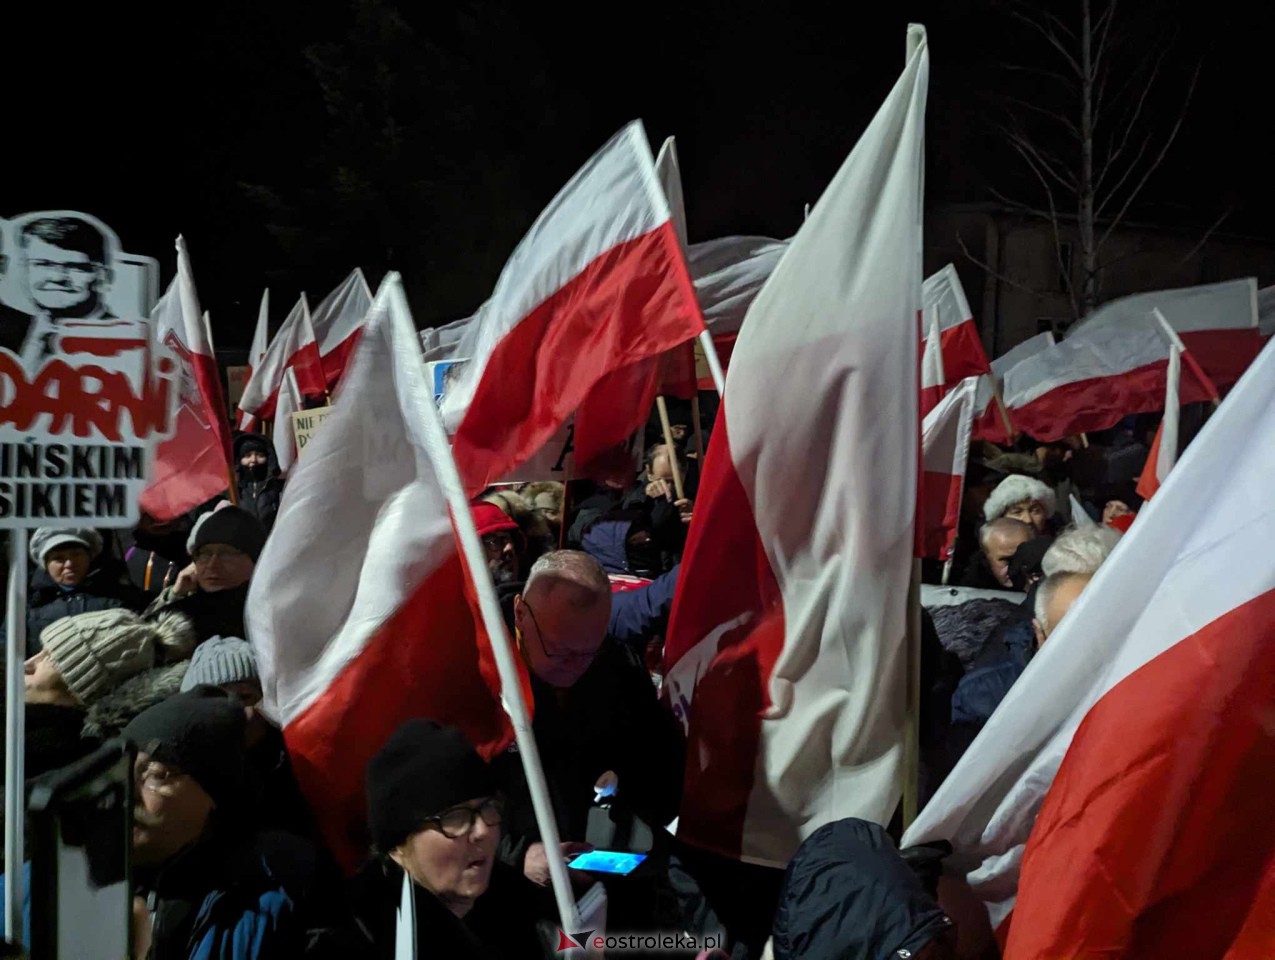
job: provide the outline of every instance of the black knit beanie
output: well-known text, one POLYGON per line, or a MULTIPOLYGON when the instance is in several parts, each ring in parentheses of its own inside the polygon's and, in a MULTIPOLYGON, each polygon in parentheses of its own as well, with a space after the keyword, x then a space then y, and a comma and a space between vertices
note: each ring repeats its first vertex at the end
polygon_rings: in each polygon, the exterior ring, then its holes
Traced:
POLYGON ((201 546, 218 543, 226 544, 248 555, 256 563, 266 540, 266 532, 255 516, 235 506, 223 506, 199 518, 192 531, 187 546, 187 551, 192 557, 201 546))
POLYGON ((138 750, 165 764, 172 765, 195 780, 221 810, 233 810, 248 800, 245 760, 245 713, 236 700, 218 696, 209 696, 199 687, 191 691, 174 696, 144 711, 124 728, 122 736, 135 744, 138 750))
POLYGON ((399 846, 422 826, 424 819, 471 799, 490 796, 496 791, 495 778, 490 768, 469 743, 458 728, 441 725, 431 720, 415 719, 402 724, 369 763, 366 772, 369 829, 377 852, 385 854, 399 846))

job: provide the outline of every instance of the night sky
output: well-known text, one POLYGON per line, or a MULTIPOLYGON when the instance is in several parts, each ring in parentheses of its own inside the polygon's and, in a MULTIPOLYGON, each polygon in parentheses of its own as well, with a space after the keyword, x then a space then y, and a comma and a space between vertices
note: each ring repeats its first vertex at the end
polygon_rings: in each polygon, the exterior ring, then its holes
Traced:
MULTIPOLYGON (((6 129, 0 215, 47 208, 82 209, 114 226, 127 250, 159 258, 166 283, 173 270, 172 238, 181 231, 188 239, 199 290, 222 349, 247 346, 263 286, 271 286, 275 325, 302 288, 316 301, 359 263, 374 284, 387 267, 404 272, 419 325, 466 316, 488 293, 502 263, 544 203, 584 160, 628 119, 644 119, 653 149, 670 133, 678 136, 692 242, 737 232, 789 236, 854 142, 902 67, 907 21, 929 27, 932 67, 928 116, 927 203, 989 201, 989 186, 1010 193, 1025 188, 1020 169, 994 130, 996 94, 1010 88, 1045 103, 1047 91, 1008 81, 999 61, 1044 62, 1047 54, 993 2, 804 5, 738 0, 686 4, 560 5, 491 0, 453 6, 388 0, 223 0, 217 3, 100 5, 84 10, 32 3, 5 24, 6 129)), ((1198 89, 1176 146, 1136 207, 1140 219, 1178 226, 1206 224, 1230 209, 1224 230, 1275 239, 1275 213, 1264 134, 1271 90, 1268 50, 1275 12, 1251 14, 1229 0, 1206 5, 1171 2, 1128 4, 1132 47, 1154 49, 1156 31, 1177 33, 1149 119, 1165 126, 1197 60, 1204 63, 1198 89)), ((1057 0, 1048 9, 1067 12, 1079 3, 1057 0)))

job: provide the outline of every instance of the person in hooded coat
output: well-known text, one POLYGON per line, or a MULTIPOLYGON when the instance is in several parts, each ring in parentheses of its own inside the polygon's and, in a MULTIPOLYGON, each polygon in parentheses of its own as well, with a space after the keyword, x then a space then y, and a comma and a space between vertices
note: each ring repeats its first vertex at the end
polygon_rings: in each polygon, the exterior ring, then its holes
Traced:
POLYGON ((122 582, 104 562, 102 538, 95 529, 42 527, 35 531, 29 542, 29 554, 37 569, 32 576, 28 594, 27 655, 32 656, 40 650, 40 636, 45 628, 66 617, 84 613, 115 609, 138 611, 145 606, 143 594, 130 584, 122 582))
POLYGON ((948 960, 955 957, 955 926, 894 846, 884 828, 852 817, 822 826, 803 843, 786 870, 773 927, 773 955, 776 960, 948 960))
POLYGON ((271 441, 263 435, 252 433, 238 433, 233 440, 233 449, 238 497, 238 506, 255 517, 267 532, 271 529, 278 511, 284 486, 275 449, 271 441))

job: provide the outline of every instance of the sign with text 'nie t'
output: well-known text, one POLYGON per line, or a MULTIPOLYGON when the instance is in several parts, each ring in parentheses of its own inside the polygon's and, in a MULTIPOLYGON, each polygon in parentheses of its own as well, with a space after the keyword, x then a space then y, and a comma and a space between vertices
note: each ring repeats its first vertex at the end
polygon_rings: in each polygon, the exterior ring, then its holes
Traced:
POLYGON ((298 458, 306 446, 312 440, 314 432, 322 422, 329 417, 333 409, 330 405, 296 412, 290 414, 298 458))
POLYGON ((170 434, 180 391, 179 361, 167 346, 155 342, 146 313, 153 302, 158 271, 154 262, 122 253, 115 233, 94 217, 70 211, 46 211, 0 221, 0 528, 31 528, 71 522, 120 527, 138 522, 138 498, 148 482, 158 442, 170 434))

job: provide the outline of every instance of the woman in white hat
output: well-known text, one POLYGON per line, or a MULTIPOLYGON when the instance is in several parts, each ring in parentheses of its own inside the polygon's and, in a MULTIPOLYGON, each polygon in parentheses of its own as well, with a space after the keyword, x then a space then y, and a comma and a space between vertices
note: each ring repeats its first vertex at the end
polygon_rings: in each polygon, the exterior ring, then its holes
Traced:
POLYGON ((36 530, 30 539, 29 554, 36 569, 32 576, 28 597, 27 654, 32 656, 41 649, 39 637, 45 628, 68 616, 114 609, 140 611, 145 605, 144 595, 133 586, 114 578, 97 564, 102 553, 103 541, 95 529, 44 527, 36 530))

